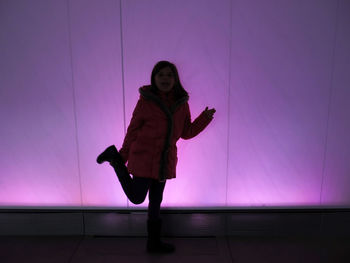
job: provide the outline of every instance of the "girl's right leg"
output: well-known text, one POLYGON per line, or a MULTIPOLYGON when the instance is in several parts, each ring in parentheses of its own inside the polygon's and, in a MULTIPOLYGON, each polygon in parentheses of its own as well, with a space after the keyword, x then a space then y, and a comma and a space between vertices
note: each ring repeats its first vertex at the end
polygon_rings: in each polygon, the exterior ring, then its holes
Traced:
POLYGON ((126 195, 131 202, 135 204, 140 204, 144 201, 150 186, 151 181, 150 180, 152 179, 136 177, 131 178, 130 174, 129 174, 125 165, 117 162, 112 161, 110 164, 114 169, 120 182, 123 189, 126 195))
POLYGON ((150 182, 149 196, 148 215, 148 219, 153 220, 158 220, 160 217, 160 209, 161 203, 163 199, 163 194, 166 182, 160 182, 157 180, 152 180, 152 178, 150 182))

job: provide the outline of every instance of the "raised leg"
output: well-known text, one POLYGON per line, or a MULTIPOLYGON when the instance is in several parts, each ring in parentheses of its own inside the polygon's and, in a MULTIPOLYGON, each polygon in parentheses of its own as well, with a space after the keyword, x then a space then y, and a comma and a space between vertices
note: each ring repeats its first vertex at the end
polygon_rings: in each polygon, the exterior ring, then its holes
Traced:
POLYGON ((111 161, 110 164, 114 169, 120 182, 123 189, 126 195, 131 202, 135 204, 140 204, 144 201, 148 191, 150 187, 150 180, 152 179, 136 177, 132 178, 131 178, 130 174, 129 174, 125 165, 115 162, 111 161))

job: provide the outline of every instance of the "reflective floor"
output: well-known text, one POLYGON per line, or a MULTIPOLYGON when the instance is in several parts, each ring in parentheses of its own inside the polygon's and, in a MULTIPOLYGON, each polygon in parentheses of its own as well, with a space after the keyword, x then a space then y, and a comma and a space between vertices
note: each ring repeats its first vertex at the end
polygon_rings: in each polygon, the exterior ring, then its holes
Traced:
POLYGON ((131 263, 152 262, 181 263, 192 262, 201 263, 212 262, 216 263, 227 262, 267 262, 271 263, 308 262, 330 262, 334 263, 341 262, 350 263, 350 238, 331 238, 279 237, 200 237, 196 238, 192 237, 164 238, 163 240, 176 245, 176 252, 169 255, 151 255, 146 253, 145 247, 146 237, 82 237, 76 236, 68 237, 0 237, 0 263, 15 262, 36 262, 55 262, 59 263, 68 262, 126 262, 131 263))

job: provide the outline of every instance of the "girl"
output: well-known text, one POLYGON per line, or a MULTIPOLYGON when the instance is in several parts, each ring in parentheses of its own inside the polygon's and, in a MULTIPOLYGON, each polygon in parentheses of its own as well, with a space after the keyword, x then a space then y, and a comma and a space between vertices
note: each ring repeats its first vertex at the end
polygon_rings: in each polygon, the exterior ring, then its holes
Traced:
POLYGON ((160 239, 161 225, 160 210, 166 179, 176 178, 177 151, 176 144, 180 137, 186 139, 193 138, 203 130, 211 121, 216 110, 206 108, 192 123, 188 102, 188 94, 181 84, 176 66, 168 61, 160 61, 154 66, 151 76, 151 85, 139 88, 140 97, 134 110, 122 147, 119 152, 113 144, 97 157, 98 164, 107 161, 114 168, 123 189, 129 200, 135 204, 142 204, 149 190, 149 198, 147 228, 148 232, 147 247, 147 252, 169 253, 175 250, 174 245, 163 243, 160 239))

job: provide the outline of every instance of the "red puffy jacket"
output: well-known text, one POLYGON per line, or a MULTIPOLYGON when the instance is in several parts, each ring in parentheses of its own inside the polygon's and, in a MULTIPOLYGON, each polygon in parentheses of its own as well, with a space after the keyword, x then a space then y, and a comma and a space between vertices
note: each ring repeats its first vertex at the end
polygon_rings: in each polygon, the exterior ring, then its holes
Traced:
POLYGON ((139 89, 140 97, 135 108, 120 152, 125 162, 128 162, 128 170, 133 176, 157 179, 161 181, 176 177, 177 151, 176 143, 180 137, 184 139, 189 139, 194 137, 202 131, 212 120, 203 112, 192 122, 188 103, 188 96, 184 97, 175 101, 171 92, 167 95, 161 92, 158 96, 150 90, 150 86, 144 86, 139 89))

